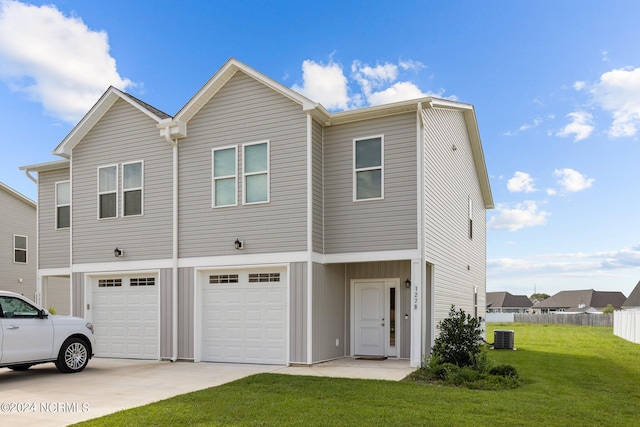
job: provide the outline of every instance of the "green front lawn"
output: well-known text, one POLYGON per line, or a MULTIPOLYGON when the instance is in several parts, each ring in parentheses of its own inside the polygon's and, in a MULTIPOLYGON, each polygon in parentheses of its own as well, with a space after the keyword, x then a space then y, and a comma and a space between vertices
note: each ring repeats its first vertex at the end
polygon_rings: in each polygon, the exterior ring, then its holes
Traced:
POLYGON ((488 326, 487 339, 492 342, 493 329, 514 329, 516 350, 490 350, 489 357, 494 364, 512 364, 525 383, 517 389, 490 391, 412 383, 294 376, 275 374, 260 374, 217 387, 184 395, 86 422, 81 426, 206 426, 225 425, 270 426, 293 425, 316 426, 388 426, 435 425, 439 426, 542 425, 564 425, 581 426, 598 425, 635 426, 640 424, 640 346, 613 336, 611 328, 553 325, 506 324, 488 326))

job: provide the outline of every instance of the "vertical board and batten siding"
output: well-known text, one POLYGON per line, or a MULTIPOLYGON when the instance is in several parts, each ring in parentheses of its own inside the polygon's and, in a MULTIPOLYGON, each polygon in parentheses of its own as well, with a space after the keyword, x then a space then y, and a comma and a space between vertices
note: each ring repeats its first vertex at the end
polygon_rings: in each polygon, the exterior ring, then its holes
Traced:
POLYGON ((314 363, 337 358, 345 356, 346 340, 345 342, 346 309, 347 293, 344 281, 345 273, 344 264, 330 264, 326 265, 313 263, 313 306, 312 310, 313 322, 313 355, 312 359, 314 363))
MULTIPOLYGON (((346 264, 346 275, 347 299, 346 303, 347 311, 346 318, 351 319, 350 308, 353 306, 350 300, 350 284, 352 280, 361 279, 400 279, 399 291, 400 303, 400 312, 396 314, 396 322, 400 327, 400 339, 399 358, 410 358, 411 320, 411 294, 410 289, 406 289, 404 283, 406 279, 411 277, 411 262, 407 260, 402 261, 372 262, 346 264), (404 319, 405 314, 409 315, 407 320, 404 319)), ((347 326, 346 333, 346 354, 350 354, 350 332, 351 328, 347 326)))
POLYGON ((123 248, 127 261, 172 258, 172 150, 168 143, 160 137, 155 121, 123 100, 118 100, 73 150, 72 190, 73 250, 73 263, 121 262, 112 255, 115 247, 123 248), (143 215, 98 220, 98 204, 97 185, 98 167, 118 164, 118 182, 120 193, 118 197, 118 216, 122 211, 122 163, 144 161, 143 215))
POLYGON ((237 238, 245 242, 244 254, 302 251, 307 249, 307 118, 301 106, 243 73, 238 71, 187 124, 188 136, 180 141, 179 217, 180 239, 180 257, 238 255, 233 243, 237 238), (270 170, 270 202, 243 206, 242 177, 243 144, 269 140, 270 170), (212 148, 237 147, 237 206, 212 208, 212 148))
POLYGON ((178 273, 178 353, 179 359, 185 359, 194 360, 194 316, 195 298, 194 293, 195 289, 194 268, 179 268, 178 273))
POLYGON ((39 253, 39 268, 68 268, 70 265, 70 228, 60 229, 56 229, 56 206, 55 202, 56 192, 56 182, 69 181, 70 171, 67 167, 66 169, 47 171, 38 173, 38 199, 39 207, 38 211, 39 253))
POLYGON ((2 219, 0 223, 0 277, 2 289, 22 294, 31 299, 35 298, 37 267, 37 257, 36 208, 0 188, 0 203, 2 219), (27 263, 14 263, 14 235, 27 236, 27 263))
POLYGON ((173 338, 172 321, 173 317, 172 300, 172 269, 166 268, 160 270, 158 279, 160 288, 159 301, 159 310, 160 308, 159 319, 160 358, 169 359, 172 355, 173 338))
POLYGON ((484 316, 485 307, 486 265, 486 213, 463 113, 455 110, 431 108, 423 110, 425 148, 424 146, 425 254, 427 262, 432 263, 434 271, 434 303, 436 324, 447 316, 452 304, 470 314, 474 314, 474 286, 478 287, 478 316, 484 316), (468 238, 468 201, 470 197, 473 204, 473 239, 468 238))
POLYGON ((324 129, 325 253, 329 254, 372 251, 384 251, 417 249, 417 222, 416 213, 417 199, 416 166, 415 157, 417 136, 416 131, 416 115, 411 113, 326 127, 324 129), (371 136, 384 135, 384 200, 353 201, 353 139, 371 136))
POLYGON ((290 283, 289 308, 290 313, 289 316, 289 359, 290 363, 307 364, 307 312, 307 271, 308 265, 304 262, 290 263, 289 277, 290 283))
POLYGON ((85 317, 85 291, 84 286, 85 278, 84 273, 72 273, 71 293, 72 297, 71 304, 71 315, 79 317, 85 317))
POLYGON ((313 202, 313 230, 312 234, 313 244, 313 251, 319 253, 324 253, 324 200, 323 149, 323 130, 321 125, 317 122, 313 120, 312 131, 312 180, 313 202))

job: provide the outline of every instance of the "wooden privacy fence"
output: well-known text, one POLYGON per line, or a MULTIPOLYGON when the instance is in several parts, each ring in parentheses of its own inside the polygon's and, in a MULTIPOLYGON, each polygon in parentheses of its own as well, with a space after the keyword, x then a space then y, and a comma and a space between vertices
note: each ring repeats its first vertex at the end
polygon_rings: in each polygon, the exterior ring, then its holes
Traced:
POLYGON ((516 313, 514 316, 514 322, 544 324, 563 324, 587 326, 596 326, 613 327, 613 314, 588 314, 584 313, 572 314, 520 314, 516 313))

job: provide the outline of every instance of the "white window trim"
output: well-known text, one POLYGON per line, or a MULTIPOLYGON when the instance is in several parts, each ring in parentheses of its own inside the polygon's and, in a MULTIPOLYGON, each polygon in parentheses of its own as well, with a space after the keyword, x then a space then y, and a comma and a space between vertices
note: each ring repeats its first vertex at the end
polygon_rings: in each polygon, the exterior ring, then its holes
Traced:
MULTIPOLYGON (((60 181, 54 183, 55 191, 55 203, 54 226, 55 230, 65 230, 70 228, 70 226, 62 228, 58 227, 58 208, 62 207, 71 206, 71 184, 70 180, 60 181), (69 204, 58 204, 58 184, 69 183, 69 204)), ((71 221, 71 212, 69 213, 70 217, 70 223, 71 221)))
MULTIPOLYGON (((231 145, 212 149, 211 160, 211 173, 212 179, 211 183, 212 187, 211 191, 212 197, 211 204, 212 208, 223 208, 227 207, 238 206, 238 149, 237 145, 231 145), (227 150, 228 149, 234 149, 234 174, 226 176, 215 177, 215 164, 214 160, 215 152, 218 151, 227 150), (229 178, 234 178, 235 182, 235 192, 234 203, 225 205, 216 205, 215 200, 216 202, 215 186, 216 180, 225 179, 229 178)), ((243 168, 244 170, 244 163, 243 168)))
MULTIPOLYGON (((144 216, 144 198, 145 194, 144 189, 144 170, 145 166, 143 160, 139 160, 135 161, 126 162, 122 163, 121 184, 122 201, 123 201, 121 208, 121 217, 123 218, 144 216), (138 164, 139 162, 141 165, 141 187, 124 188, 124 170, 126 165, 138 164), (141 213, 134 215, 125 215, 125 199, 124 194, 128 191, 136 191, 141 190, 141 213)), ((118 210, 116 207, 116 211, 118 210)))
POLYGON ((118 180, 119 173, 119 169, 118 164, 112 164, 110 165, 104 165, 97 168, 97 204, 97 219, 101 221, 102 220, 110 220, 118 218, 119 194, 118 188, 119 184, 119 178, 118 180), (116 187, 115 191, 101 192, 100 189, 100 170, 106 168, 110 168, 115 166, 116 170, 116 187), (115 192, 116 196, 116 208, 114 217, 110 217, 100 218, 100 196, 103 194, 110 194, 115 192))
POLYGON ((29 259, 28 240, 28 236, 15 234, 13 236, 13 251, 12 255, 13 263, 16 264, 28 264, 29 259), (15 252, 17 250, 24 251, 25 253, 25 262, 20 262, 16 261, 15 252), (21 237, 25 239, 25 248, 17 248, 16 245, 16 237, 21 237))
POLYGON ((352 164, 353 198, 353 202, 361 202, 379 200, 384 200, 384 184, 385 180, 384 165, 385 152, 384 147, 384 134, 383 134, 354 138, 352 145, 352 164), (381 140, 381 162, 380 166, 356 169, 356 142, 363 140, 374 139, 379 137, 381 140), (375 198, 357 199, 357 172, 369 171, 379 169, 381 172, 381 196, 375 198))
POLYGON ((270 140, 263 140, 255 142, 248 143, 242 144, 242 181, 243 205, 252 205, 268 203, 270 202, 270 140), (267 179, 267 196, 265 201, 253 202, 246 202, 246 177, 248 176, 261 175, 265 173, 264 171, 258 172, 249 173, 245 173, 245 147, 255 145, 259 145, 262 144, 267 144, 267 167, 266 171, 267 179))

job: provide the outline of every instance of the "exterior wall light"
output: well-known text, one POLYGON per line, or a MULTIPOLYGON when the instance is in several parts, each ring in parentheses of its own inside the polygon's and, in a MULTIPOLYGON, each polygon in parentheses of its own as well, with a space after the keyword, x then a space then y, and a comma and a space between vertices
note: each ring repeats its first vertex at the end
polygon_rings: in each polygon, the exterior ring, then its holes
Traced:
POLYGON ((123 257, 124 255, 124 250, 116 247, 114 250, 114 256, 117 257, 123 257))
POLYGON ((240 250, 244 248, 243 241, 241 241, 238 239, 236 239, 234 243, 235 247, 236 250, 240 250))
POLYGON ((405 282, 405 286, 406 288, 410 288, 411 286, 411 281, 408 277, 405 282))

